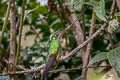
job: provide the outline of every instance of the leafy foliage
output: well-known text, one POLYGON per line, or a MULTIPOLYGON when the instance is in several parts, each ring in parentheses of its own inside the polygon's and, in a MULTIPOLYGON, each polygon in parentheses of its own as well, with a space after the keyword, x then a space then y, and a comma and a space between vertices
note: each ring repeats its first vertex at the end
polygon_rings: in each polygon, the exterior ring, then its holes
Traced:
POLYGON ((108 60, 109 62, 112 66, 118 73, 118 74, 120 78, 120 47, 115 49, 114 49, 109 52, 108 55, 108 60))
POLYGON ((99 20, 103 21, 107 21, 106 20, 105 16, 106 18, 105 11, 105 4, 104 0, 100 0, 98 5, 96 7, 95 11, 94 11, 99 20))
POLYGON ((91 61, 89 62, 88 66, 89 66, 97 62, 107 59, 107 52, 102 52, 93 57, 91 61))
MULTIPOLYGON (((63 30, 69 25, 63 13, 62 12, 57 0, 55 0, 56 2, 57 7, 63 20, 63 23, 62 22, 59 17, 58 14, 51 14, 48 5, 41 5, 41 2, 38 2, 38 0, 26 0, 27 2, 25 6, 25 19, 23 29, 22 37, 21 50, 19 58, 18 65, 22 66, 27 69, 32 69, 46 62, 48 54, 49 48, 50 35, 55 32, 63 30), (63 27, 63 24, 64 24, 65 27, 63 27), (32 45, 27 45, 30 44, 32 45)), ((82 0, 69 0, 69 2, 64 4, 65 5, 71 5, 74 10, 76 11, 76 15, 78 16, 84 13, 82 12, 85 11, 84 15, 85 17, 85 32, 86 38, 89 34, 91 21, 92 19, 92 13, 94 13, 97 20, 95 26, 95 30, 99 29, 100 27, 103 23, 103 21, 106 21, 106 15, 109 14, 111 5, 112 4, 112 0, 90 0, 85 2, 82 0), (93 10, 93 8, 95 5, 97 9, 93 10)), ((102 60, 103 60, 107 59, 112 66, 120 75, 120 52, 119 48, 118 48, 111 50, 110 51, 111 47, 109 42, 109 38, 106 34, 102 34, 103 36, 98 37, 94 40, 92 49, 91 54, 91 56, 94 56, 92 60, 90 61, 89 65, 91 65, 102 60)), ((6 30, 3 39, 2 44, 0 44, 0 74, 9 72, 9 49, 10 39, 10 17, 9 17, 6 30)), ((63 56, 65 52, 69 52, 73 50, 73 49, 77 47, 77 43, 71 29, 65 32, 67 33, 63 36, 62 43, 62 54, 63 56)), ((59 70, 70 68, 72 68, 81 67, 83 62, 82 63, 82 59, 78 56, 75 55, 65 60, 61 63, 60 63, 56 69, 59 70)), ((81 70, 69 70, 67 71, 53 73, 53 75, 49 77, 47 77, 51 80, 52 80, 64 73, 68 75, 71 80, 80 80, 81 76, 81 70)), ((0 0, 0 32, 1 34, 2 27, 5 19, 5 15, 7 8, 8 0, 0 0)), ((21 74, 16 76, 16 80, 33 80, 34 77, 40 78, 40 72, 37 72, 33 73, 21 74)), ((120 29, 119 29, 114 33, 112 34, 112 38, 115 45, 116 46, 120 46, 120 29)), ((21 13, 22 0, 15 0, 16 2, 16 19, 18 20, 21 13)), ((117 9, 114 17, 120 22, 120 18, 119 17, 120 15, 118 9, 117 9)), ((82 28, 83 17, 81 16, 79 21, 82 28)), ((9 78, 8 76, 0 76, 0 80, 4 79, 9 78)), ((70 16, 71 12, 67 9, 66 10, 70 16)), ((20 68, 18 68, 15 69, 18 70, 24 70, 20 68)), ((18 36, 18 32, 17 30, 17 34, 16 39, 18 36)), ((42 2, 46 0, 41 0, 42 2)), ((62 0, 63 2, 66 0, 62 0)))
POLYGON ((119 77, 120 75, 120 47, 119 47, 117 48, 116 48, 112 50, 111 50, 108 52, 102 52, 93 57, 91 61, 89 62, 88 66, 89 66, 97 62, 107 59, 113 68, 117 71, 119 77))

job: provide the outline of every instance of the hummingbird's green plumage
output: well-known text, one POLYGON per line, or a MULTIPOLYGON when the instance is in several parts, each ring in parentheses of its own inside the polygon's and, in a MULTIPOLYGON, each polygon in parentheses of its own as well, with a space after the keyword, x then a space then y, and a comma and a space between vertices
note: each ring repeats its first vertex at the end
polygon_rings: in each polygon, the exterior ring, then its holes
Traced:
POLYGON ((58 52, 60 45, 58 40, 52 40, 50 45, 49 54, 58 54, 58 52))
POLYGON ((49 57, 46 64, 45 63, 45 67, 42 74, 41 79, 41 80, 45 80, 45 78, 47 75, 50 69, 54 63, 57 58, 58 58, 59 54, 57 53, 59 53, 60 45, 59 41, 56 37, 55 35, 54 38, 53 36, 50 44, 49 52, 49 56, 47 57, 49 57))

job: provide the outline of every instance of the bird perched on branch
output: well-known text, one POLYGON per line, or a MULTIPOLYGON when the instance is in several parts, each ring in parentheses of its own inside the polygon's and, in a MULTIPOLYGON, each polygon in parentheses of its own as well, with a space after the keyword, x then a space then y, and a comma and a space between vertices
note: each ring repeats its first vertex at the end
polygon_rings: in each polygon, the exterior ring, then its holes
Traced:
POLYGON ((53 35, 53 37, 51 39, 50 47, 49 48, 49 54, 48 58, 49 56, 47 63, 46 62, 45 67, 41 76, 41 80, 45 80, 45 78, 46 78, 49 71, 52 66, 57 59, 58 59, 59 55, 60 45, 58 37, 58 34, 57 34, 53 35))
POLYGON ((61 51, 60 48, 61 50, 60 46, 60 42, 59 41, 67 30, 75 23, 78 19, 76 20, 70 25, 65 29, 64 30, 60 32, 58 31, 54 36, 54 33, 51 39, 50 47, 49 52, 49 60, 48 58, 46 65, 45 63, 45 67, 41 76, 41 80, 45 80, 46 77, 49 71, 53 64, 56 60, 57 59, 58 59, 60 51, 61 51))

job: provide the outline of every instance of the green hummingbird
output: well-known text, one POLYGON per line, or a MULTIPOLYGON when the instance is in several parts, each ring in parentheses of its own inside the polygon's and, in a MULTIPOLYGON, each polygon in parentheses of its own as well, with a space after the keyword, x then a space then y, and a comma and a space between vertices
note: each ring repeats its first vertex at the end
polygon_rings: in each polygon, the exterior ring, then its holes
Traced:
POLYGON ((53 36, 50 43, 49 49, 49 53, 48 57, 49 57, 45 65, 45 67, 41 76, 41 80, 45 80, 46 77, 50 69, 54 63, 58 58, 59 57, 60 43, 58 38, 58 34, 57 34, 53 35, 53 36))

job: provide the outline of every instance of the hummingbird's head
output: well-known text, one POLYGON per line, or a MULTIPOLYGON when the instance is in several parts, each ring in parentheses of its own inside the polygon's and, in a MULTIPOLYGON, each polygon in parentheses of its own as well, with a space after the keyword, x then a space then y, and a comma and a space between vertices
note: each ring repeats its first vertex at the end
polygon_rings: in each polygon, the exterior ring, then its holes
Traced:
POLYGON ((60 33, 55 33, 57 34, 53 35, 52 39, 56 40, 58 38, 59 34, 60 33))
POLYGON ((50 39, 50 40, 54 40, 52 39, 56 40, 58 38, 59 34, 59 32, 58 32, 51 34, 50 39))

